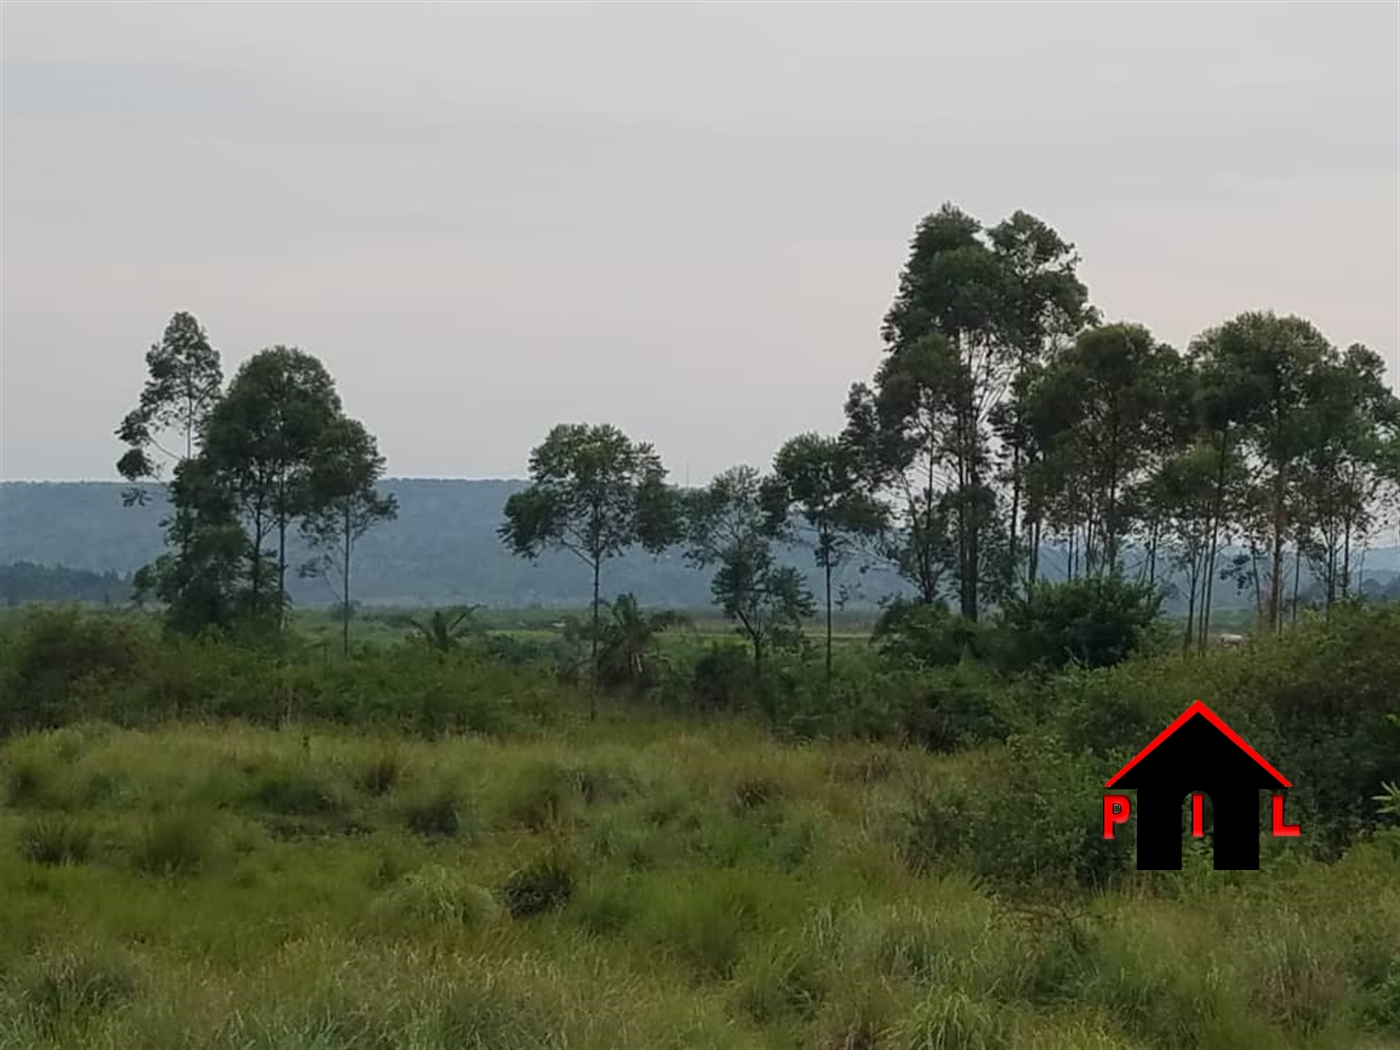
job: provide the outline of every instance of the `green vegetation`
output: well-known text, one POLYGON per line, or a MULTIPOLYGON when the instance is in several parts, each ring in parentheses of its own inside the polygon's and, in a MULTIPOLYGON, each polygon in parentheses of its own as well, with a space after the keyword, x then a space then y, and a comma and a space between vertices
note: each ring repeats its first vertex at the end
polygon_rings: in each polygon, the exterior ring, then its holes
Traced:
POLYGON ((602 696, 599 717, 543 667, 501 664, 479 634, 442 653, 410 641, 359 650, 350 661, 167 637, 122 619, 39 612, 7 626, 3 653, 5 738, 0 747, 0 1046, 803 1046, 1400 1047, 1400 826, 1387 799, 1400 775, 1393 683, 1400 678, 1400 609, 1344 610, 1236 651, 1137 657, 1113 666, 1007 678, 978 663, 920 669, 866 647, 837 646, 830 690, 821 653, 775 659, 777 734, 750 680, 736 686, 734 710, 718 714, 674 682, 695 676, 708 653, 660 642, 668 665, 655 683, 602 696), (1306 837, 1266 841, 1262 872, 1213 873, 1207 849, 1192 848, 1182 872, 1136 873, 1130 839, 1106 843, 1099 834, 1100 784, 1128 753, 1199 695, 1298 783, 1289 804, 1306 837), (40 673, 80 648, 95 655, 68 675, 40 673))
MULTIPOLYGON (((165 550, 131 578, 138 609, 35 608, 0 620, 0 1046, 424 1047, 725 1046, 839 1048, 1400 1046, 1400 607, 1357 596, 1355 556, 1400 499, 1400 404, 1366 347, 1339 350, 1304 319, 1249 312, 1207 331, 1180 353, 1135 323, 1105 323, 1078 277, 1074 247, 1023 211, 990 228, 949 205, 920 223, 883 332, 887 351, 870 382, 852 386, 841 435, 803 434, 782 444, 769 471, 737 465, 694 490, 673 488, 654 448, 608 424, 559 423, 531 453, 529 483, 503 487, 485 519, 502 556, 573 558, 588 611, 507 613, 473 604, 426 610, 357 608, 359 564, 408 503, 385 491, 376 438, 344 412, 333 378, 313 355, 278 345, 251 355, 225 386, 218 355, 191 314, 177 314, 148 356, 145 389, 118 429, 133 518, 161 493, 165 550), (1103 781, 1193 701, 1203 699, 1292 779, 1288 810, 1305 834, 1265 840, 1262 872, 1214 872, 1208 842, 1191 842, 1182 871, 1137 873, 1130 824, 1112 841, 1100 830, 1103 781), (629 556, 692 569, 712 607, 699 621, 625 590, 629 556), (1251 635, 1210 646, 1212 620, 1230 586, 1247 609, 1251 635), (839 625, 845 571, 871 581, 869 623, 839 625), (293 579, 315 577, 335 600, 330 617, 291 610, 293 579), (820 607, 824 646, 805 635, 820 607)), ((461 557, 456 519, 436 517, 430 568, 461 557)))

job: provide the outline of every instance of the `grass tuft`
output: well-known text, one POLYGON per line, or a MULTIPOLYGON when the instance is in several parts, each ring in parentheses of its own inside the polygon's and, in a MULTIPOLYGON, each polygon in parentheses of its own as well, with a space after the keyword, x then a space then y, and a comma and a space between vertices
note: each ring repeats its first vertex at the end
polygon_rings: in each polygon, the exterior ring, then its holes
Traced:
POLYGON ((78 864, 85 863, 90 859, 92 850, 93 828, 87 821, 65 816, 39 818, 28 823, 20 832, 20 854, 32 862, 45 865, 78 864))

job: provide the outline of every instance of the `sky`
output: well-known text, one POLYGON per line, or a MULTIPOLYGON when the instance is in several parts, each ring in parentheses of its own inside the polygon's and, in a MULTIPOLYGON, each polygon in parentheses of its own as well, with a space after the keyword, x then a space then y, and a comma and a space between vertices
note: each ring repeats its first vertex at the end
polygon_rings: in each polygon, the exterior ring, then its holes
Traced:
POLYGON ((736 462, 765 466, 784 439, 802 431, 837 431, 848 386, 871 375, 882 353, 879 331, 918 219, 950 200, 990 225, 1025 208, 1077 245, 1092 299, 1107 319, 1141 322, 1174 346, 1245 309, 1305 315, 1340 346, 1362 341, 1382 354, 1400 386, 1398 4, 377 4, 10 3, 3 4, 3 302, 0 308, 0 478, 115 478, 115 427, 144 382, 144 353, 176 310, 197 315, 229 371, 264 345, 296 345, 320 357, 336 378, 346 409, 377 434, 392 476, 521 477, 531 447, 558 421, 610 422, 655 445, 678 481, 699 482, 736 462))

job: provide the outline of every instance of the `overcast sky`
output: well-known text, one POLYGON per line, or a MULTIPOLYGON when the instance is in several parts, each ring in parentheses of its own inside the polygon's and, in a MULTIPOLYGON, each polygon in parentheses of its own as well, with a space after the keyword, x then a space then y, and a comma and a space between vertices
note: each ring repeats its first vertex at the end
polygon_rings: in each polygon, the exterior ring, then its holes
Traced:
POLYGON ((951 5, 25 4, 3 5, 3 414, 0 474, 7 478, 112 478, 119 450, 111 433, 143 383, 143 353, 177 309, 198 315, 229 371, 258 347, 284 342, 317 354, 336 376, 347 409, 377 433, 394 475, 520 476, 531 445, 559 420, 611 421, 657 445, 677 479, 698 481, 737 461, 763 465, 790 434, 838 428, 848 384, 868 377, 881 355, 879 332, 916 220, 949 199, 990 224, 1023 207, 1078 244, 1092 298, 1108 318, 1139 321, 1176 346, 1238 311, 1264 307, 1308 316, 1337 343, 1367 342, 1400 374, 1400 275, 1397 266, 1397 4, 951 5))

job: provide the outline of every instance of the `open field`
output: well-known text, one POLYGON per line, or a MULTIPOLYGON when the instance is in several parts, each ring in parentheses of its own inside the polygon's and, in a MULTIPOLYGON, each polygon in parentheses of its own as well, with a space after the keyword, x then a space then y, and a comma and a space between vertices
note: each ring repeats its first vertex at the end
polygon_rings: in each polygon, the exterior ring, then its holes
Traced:
POLYGON ((977 751, 944 758, 872 744, 780 745, 736 719, 699 724, 611 710, 595 726, 569 720, 544 737, 421 740, 319 729, 192 725, 141 732, 87 724, 8 740, 0 751, 5 806, 0 827, 0 1046, 459 1047, 621 1046, 900 1047, 1400 1046, 1400 838, 1383 836, 1327 866, 1287 852, 1270 858, 1268 873, 1214 873, 1198 853, 1181 873, 1131 876, 1109 892, 1038 893, 917 858, 916 800, 947 793, 989 759, 977 751))

